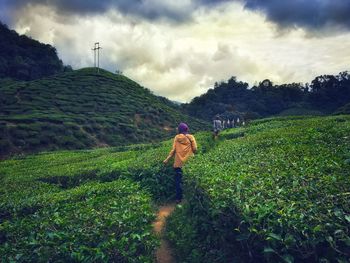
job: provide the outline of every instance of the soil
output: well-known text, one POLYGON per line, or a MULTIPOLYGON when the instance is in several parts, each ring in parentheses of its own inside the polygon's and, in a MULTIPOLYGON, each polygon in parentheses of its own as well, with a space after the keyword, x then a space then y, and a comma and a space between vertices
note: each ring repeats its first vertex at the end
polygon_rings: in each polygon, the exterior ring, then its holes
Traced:
POLYGON ((159 248, 157 249, 156 254, 156 262, 159 263, 174 263, 176 262, 173 255, 171 248, 168 241, 164 238, 163 230, 164 230, 166 219, 174 210, 176 205, 174 204, 167 204, 169 205, 161 206, 158 211, 156 220, 153 224, 154 229, 155 233, 159 235, 161 238, 161 243, 159 248))

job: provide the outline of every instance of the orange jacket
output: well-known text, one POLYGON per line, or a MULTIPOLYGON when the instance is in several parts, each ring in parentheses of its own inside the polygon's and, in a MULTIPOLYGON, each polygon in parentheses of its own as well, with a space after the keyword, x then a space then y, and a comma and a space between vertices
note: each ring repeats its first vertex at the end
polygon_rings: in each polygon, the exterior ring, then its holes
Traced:
POLYGON ((181 134, 179 134, 175 136, 172 149, 169 154, 166 160, 169 160, 175 154, 175 158, 173 167, 176 168, 181 168, 186 160, 190 157, 194 155, 194 154, 197 150, 197 144, 195 139, 193 135, 187 134, 188 135, 181 134))

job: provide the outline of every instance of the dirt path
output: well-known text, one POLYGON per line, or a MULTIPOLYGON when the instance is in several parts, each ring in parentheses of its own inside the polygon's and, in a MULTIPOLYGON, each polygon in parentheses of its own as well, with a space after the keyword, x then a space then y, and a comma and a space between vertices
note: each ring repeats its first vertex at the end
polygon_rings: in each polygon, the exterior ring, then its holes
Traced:
POLYGON ((159 263, 175 263, 169 243, 164 239, 163 235, 163 231, 165 224, 166 219, 174 210, 176 205, 174 204, 168 204, 168 205, 160 207, 158 212, 156 221, 153 224, 154 230, 161 238, 161 244, 159 248, 157 249, 156 254, 156 262, 159 263))

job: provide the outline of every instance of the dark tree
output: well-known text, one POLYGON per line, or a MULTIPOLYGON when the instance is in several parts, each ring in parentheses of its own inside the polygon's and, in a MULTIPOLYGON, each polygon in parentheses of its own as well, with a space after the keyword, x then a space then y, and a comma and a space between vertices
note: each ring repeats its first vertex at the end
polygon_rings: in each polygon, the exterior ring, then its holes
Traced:
MULTIPOLYGON (((265 117, 280 114, 284 114, 283 112, 291 112, 301 114, 320 112, 326 114, 332 113, 344 105, 350 102, 350 77, 349 72, 345 71, 336 76, 330 75, 317 76, 310 84, 293 83, 289 84, 275 85, 269 79, 265 79, 256 86, 249 88, 248 84, 238 81, 235 77, 231 77, 227 82, 215 83, 214 89, 209 89, 207 93, 195 98, 188 104, 183 105, 184 110, 190 114, 203 119, 210 120, 216 115, 228 116, 239 113, 243 116, 256 117, 265 117)), ((338 112, 345 112, 341 108, 338 112)))
POLYGON ((64 71, 71 70, 70 66, 64 67, 62 61, 58 58, 57 53, 55 48, 47 44, 43 44, 24 35, 20 35, 13 30, 9 30, 8 27, 0 22, 0 78, 4 78, 6 77, 21 80, 32 80, 56 74, 64 71))

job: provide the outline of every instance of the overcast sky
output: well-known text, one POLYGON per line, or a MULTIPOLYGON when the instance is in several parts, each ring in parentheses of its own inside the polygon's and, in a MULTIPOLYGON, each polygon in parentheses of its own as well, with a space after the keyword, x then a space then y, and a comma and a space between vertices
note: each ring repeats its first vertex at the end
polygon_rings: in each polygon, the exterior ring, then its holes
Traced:
POLYGON ((121 70, 127 76, 156 93, 174 100, 185 102, 205 92, 217 82, 223 81, 233 76, 252 85, 267 78, 277 84, 295 82, 309 82, 315 77, 322 74, 336 74, 345 70, 350 70, 350 0, 170 0, 98 0, 0 0, 0 19, 18 32, 56 47, 59 55, 65 64, 70 64, 76 69, 93 65, 93 43, 99 41, 102 47, 100 66, 111 71, 121 70))

